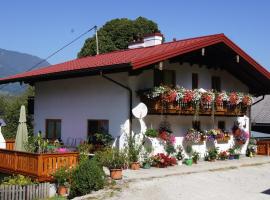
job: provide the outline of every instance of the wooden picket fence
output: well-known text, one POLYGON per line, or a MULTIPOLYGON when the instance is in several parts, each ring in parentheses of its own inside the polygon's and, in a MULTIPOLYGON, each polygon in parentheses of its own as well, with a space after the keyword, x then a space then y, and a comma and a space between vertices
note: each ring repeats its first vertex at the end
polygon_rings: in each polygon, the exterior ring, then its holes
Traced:
POLYGON ((49 193, 50 185, 47 181, 46 183, 42 183, 38 184, 24 186, 14 185, 4 185, 0 186, 0 200, 34 200, 45 199, 49 198, 49 193))

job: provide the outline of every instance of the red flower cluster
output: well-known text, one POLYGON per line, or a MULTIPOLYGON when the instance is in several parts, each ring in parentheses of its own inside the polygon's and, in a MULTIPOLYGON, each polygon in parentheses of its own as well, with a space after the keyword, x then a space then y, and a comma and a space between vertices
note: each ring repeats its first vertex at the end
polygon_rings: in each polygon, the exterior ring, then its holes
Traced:
POLYGON ((238 96, 236 92, 232 92, 231 94, 230 92, 229 99, 230 104, 235 105, 237 105, 238 100, 238 96))
POLYGON ((176 100, 176 98, 177 94, 175 90, 171 90, 164 96, 164 100, 167 102, 175 102, 176 100))
POLYGON ((163 131, 159 133, 159 138, 160 138, 165 141, 167 141, 169 138, 169 136, 167 132, 165 131, 163 131))
POLYGON ((203 93, 201 97, 202 102, 205 103, 211 103, 213 101, 212 96, 206 93, 203 93))
POLYGON ((176 158, 172 157, 170 157, 162 153, 160 153, 154 156, 153 157, 154 164, 157 166, 162 167, 172 166, 177 164, 177 162, 176 158))
POLYGON ((216 105, 221 106, 223 103, 223 99, 222 95, 217 95, 216 98, 216 105))
POLYGON ((242 102, 244 105, 249 106, 252 104, 252 98, 251 97, 246 95, 246 97, 245 95, 242 99, 242 102))
POLYGON ((186 90, 184 93, 183 101, 184 103, 188 103, 192 101, 194 94, 195 93, 191 90, 186 90))

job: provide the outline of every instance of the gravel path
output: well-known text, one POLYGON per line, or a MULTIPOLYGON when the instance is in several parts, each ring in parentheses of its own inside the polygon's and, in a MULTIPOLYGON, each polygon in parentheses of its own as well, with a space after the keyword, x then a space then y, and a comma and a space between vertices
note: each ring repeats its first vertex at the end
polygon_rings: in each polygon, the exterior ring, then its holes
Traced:
POLYGON ((111 200, 121 199, 124 200, 140 200, 144 199, 151 200, 180 200, 184 199, 199 200, 236 200, 240 199, 251 200, 270 200, 270 164, 246 167, 242 167, 235 169, 207 172, 203 172, 191 174, 170 176, 161 178, 154 178, 150 180, 137 180, 129 183, 128 187, 122 189, 122 192, 114 195, 111 200), (269 190, 267 195, 261 192, 269 190))

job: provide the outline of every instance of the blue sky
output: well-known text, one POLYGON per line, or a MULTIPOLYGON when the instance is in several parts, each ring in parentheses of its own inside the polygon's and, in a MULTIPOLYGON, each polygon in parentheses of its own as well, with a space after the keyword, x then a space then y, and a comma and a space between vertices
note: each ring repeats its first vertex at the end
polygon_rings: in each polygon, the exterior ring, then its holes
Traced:
MULTIPOLYGON (((30 0, 25 1, 17 0, 7 0, 1 1, 0 10, 0 31, 0 48, 18 51, 35 55, 44 58, 94 25, 101 26, 107 21, 114 18, 120 18, 124 17, 134 19, 141 15, 157 22, 167 41, 171 41, 173 37, 180 39, 218 33, 224 33, 249 54, 270 71, 270 0, 264 0, 257 1, 249 0, 225 0, 221 1, 213 0, 188 0, 184 1, 180 0, 169 0, 165 1, 157 0, 138 0, 134 1, 122 0, 101 0, 97 1, 81 0, 48 0, 44 1, 30 0)), ((76 58, 77 53, 82 46, 86 38, 92 36, 92 32, 47 61, 53 64, 76 58)))

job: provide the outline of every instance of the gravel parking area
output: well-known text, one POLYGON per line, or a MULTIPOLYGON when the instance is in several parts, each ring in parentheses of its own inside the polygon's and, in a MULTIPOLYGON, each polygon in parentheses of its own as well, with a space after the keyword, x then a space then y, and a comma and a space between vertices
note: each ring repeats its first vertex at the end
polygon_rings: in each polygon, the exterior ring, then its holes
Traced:
POLYGON ((251 166, 245 166, 219 169, 208 171, 203 171, 196 173, 188 173, 180 175, 171 175, 158 178, 152 178, 132 180, 129 183, 128 187, 123 188, 122 191, 114 195, 111 200, 121 199, 136 200, 146 199, 149 200, 180 200, 184 199, 201 200, 207 199, 208 200, 231 200, 235 199, 258 200, 270 199, 270 163, 265 164, 254 164, 251 166))

